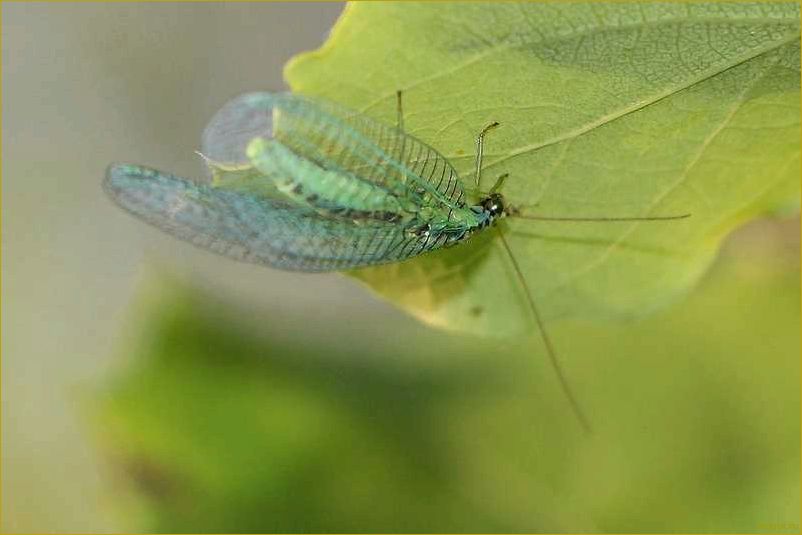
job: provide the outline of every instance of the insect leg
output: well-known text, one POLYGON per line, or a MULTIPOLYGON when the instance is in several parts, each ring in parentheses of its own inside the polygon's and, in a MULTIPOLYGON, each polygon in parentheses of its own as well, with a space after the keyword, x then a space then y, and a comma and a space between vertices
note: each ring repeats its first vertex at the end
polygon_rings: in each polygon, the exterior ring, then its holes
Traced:
POLYGON ((484 135, 490 130, 500 125, 500 123, 494 121, 483 128, 476 140, 477 147, 475 173, 475 186, 478 190, 480 187, 484 142, 484 135))
MULTIPOLYGON (((396 91, 397 101, 397 128, 399 132, 403 132, 403 116, 402 97, 402 93, 401 89, 396 91)), ((406 135, 401 134, 396 137, 400 138, 401 142, 400 151, 398 157, 399 161, 406 162, 406 135)))
POLYGON ((489 195, 494 193, 502 187, 504 182, 509 175, 509 173, 504 173, 498 177, 496 181, 489 191, 488 194, 489 195))
POLYGON ((397 127, 399 130, 403 130, 403 118, 402 97, 402 93, 401 89, 396 91, 397 103, 397 127))

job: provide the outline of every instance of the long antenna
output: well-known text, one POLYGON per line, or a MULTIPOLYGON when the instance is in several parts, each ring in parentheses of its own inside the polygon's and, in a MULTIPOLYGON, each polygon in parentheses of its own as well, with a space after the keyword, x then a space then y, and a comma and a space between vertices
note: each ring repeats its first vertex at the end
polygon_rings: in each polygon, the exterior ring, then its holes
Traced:
POLYGON ((557 358, 556 354, 530 290, 522 271, 503 233, 499 227, 496 227, 498 234, 514 268, 518 280, 524 290, 530 309, 537 325, 543 341, 550 361, 559 381, 561 388, 569 402, 572 409, 586 434, 592 434, 592 429, 566 378, 561 365, 557 358))
POLYGON ((554 217, 529 215, 517 213, 513 211, 508 214, 510 217, 531 220, 556 221, 585 222, 611 222, 634 221, 661 221, 685 219, 692 215, 689 213, 672 216, 654 216, 632 217, 554 217))

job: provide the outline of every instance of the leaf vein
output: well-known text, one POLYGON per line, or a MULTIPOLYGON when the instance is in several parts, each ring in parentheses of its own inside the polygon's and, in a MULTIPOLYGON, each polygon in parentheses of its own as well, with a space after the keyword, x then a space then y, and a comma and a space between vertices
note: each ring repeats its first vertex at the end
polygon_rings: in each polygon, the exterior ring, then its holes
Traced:
MULTIPOLYGON (((731 109, 721 122, 705 139, 701 144, 698 152, 690 161, 678 178, 673 182, 649 204, 645 213, 649 213, 657 204, 673 192, 686 181, 690 172, 702 159, 706 150, 710 145, 728 125, 741 108, 752 88, 773 69, 769 68, 759 77, 754 80, 752 84, 746 85, 731 109)), ((632 235, 641 224, 640 222, 635 222, 625 231, 596 258, 584 266, 568 274, 559 286, 566 285, 605 262, 617 247, 627 238, 632 235)))

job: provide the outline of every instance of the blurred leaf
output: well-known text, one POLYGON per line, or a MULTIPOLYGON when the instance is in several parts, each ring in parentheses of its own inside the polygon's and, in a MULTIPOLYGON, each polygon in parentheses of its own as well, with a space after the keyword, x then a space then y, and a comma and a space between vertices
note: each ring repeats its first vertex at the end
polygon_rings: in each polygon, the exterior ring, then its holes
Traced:
MULTIPOLYGON (((405 345, 389 339, 367 356, 358 324, 322 341, 305 332, 266 335, 265 328, 247 329, 253 310, 238 312, 193 291, 160 291, 132 352, 134 365, 105 389, 95 425, 105 453, 133 484, 140 515, 133 529, 162 532, 504 532, 569 531, 764 532, 799 521, 799 324, 800 318, 798 233, 789 247, 779 244, 773 229, 761 227, 720 265, 690 299, 638 324, 612 326, 580 321, 556 322, 553 333, 562 353, 589 357, 568 371, 594 422, 595 436, 584 439, 568 411, 545 360, 533 358, 527 347, 437 335, 424 329, 404 333, 405 345), (425 362, 452 362, 439 370, 425 362), (403 368, 398 357, 414 355, 403 368)), ((259 322, 271 326, 275 319, 265 312, 259 322)))
MULTIPOLYGON (((511 173, 504 190, 511 203, 532 207, 541 216, 625 216, 693 213, 690 220, 657 223, 575 224, 507 220, 503 227, 547 317, 634 315, 665 305, 690 287, 709 265, 724 235, 751 218, 799 203, 799 5, 792 3, 420 3, 351 3, 322 49, 295 57, 284 73, 294 91, 323 97, 352 106, 389 123, 395 123, 395 90, 404 90, 405 127, 411 133, 442 151, 469 180, 476 134, 491 120, 503 125, 487 137, 485 188, 501 173, 511 173)), ((475 333, 506 334, 532 328, 521 290, 498 241, 487 235, 467 245, 400 264, 354 273, 379 293, 429 323, 475 333)))
MULTIPOLYGON (((149 326, 134 351, 136 364, 107 395, 99 425, 107 454, 135 486, 135 500, 148 529, 160 532, 361 532, 367 524, 383 530, 422 531, 439 522, 455 531, 467 531, 475 524, 504 528, 480 511, 470 513, 471 506, 448 488, 451 466, 432 429, 433 413, 445 397, 464 395, 465 388, 483 389, 478 374, 451 367, 444 371, 398 370, 392 354, 419 350, 427 341, 425 334, 407 347, 385 348, 387 354, 373 362, 362 357, 359 342, 351 343, 341 334, 342 343, 322 345, 296 336, 293 344, 267 339, 241 328, 249 322, 192 289, 183 292, 166 283, 147 316, 149 326)), ((428 346, 429 360, 446 358, 450 352, 464 352, 466 344, 428 346)))

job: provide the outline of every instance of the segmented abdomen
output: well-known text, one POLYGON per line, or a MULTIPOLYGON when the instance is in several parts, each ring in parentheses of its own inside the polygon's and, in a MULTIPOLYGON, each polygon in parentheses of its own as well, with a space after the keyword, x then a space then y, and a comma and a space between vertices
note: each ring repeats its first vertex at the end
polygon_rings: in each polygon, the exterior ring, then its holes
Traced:
POLYGON ((237 163, 246 161, 246 147, 254 137, 274 138, 299 156, 314 162, 322 168, 349 174, 357 179, 380 187, 401 199, 405 198, 420 206, 447 209, 464 206, 464 192, 456 172, 447 160, 434 149, 410 135, 341 106, 291 94, 254 93, 241 96, 229 103, 214 117, 204 134, 204 153, 214 160, 237 163))
POLYGON ((413 203, 402 203, 395 195, 378 185, 358 179, 346 171, 325 169, 313 161, 299 156, 278 141, 255 138, 249 145, 247 153, 257 171, 264 177, 274 183, 277 189, 287 197, 300 204, 306 204, 317 209, 321 215, 349 218, 353 220, 374 219, 385 221, 398 221, 415 219, 418 207, 413 203))

